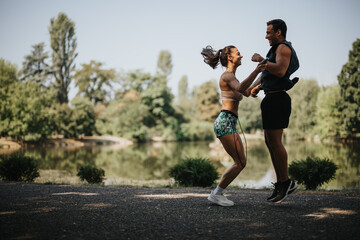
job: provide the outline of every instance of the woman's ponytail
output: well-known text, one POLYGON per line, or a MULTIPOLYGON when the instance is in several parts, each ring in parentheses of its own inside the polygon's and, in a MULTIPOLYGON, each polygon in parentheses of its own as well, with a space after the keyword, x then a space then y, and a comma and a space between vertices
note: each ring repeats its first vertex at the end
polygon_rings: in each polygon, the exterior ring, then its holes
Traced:
POLYGON ((216 68, 219 63, 221 52, 223 50, 219 50, 216 52, 211 46, 207 46, 205 49, 204 47, 201 53, 204 58, 204 62, 211 66, 214 70, 216 68))
POLYGON ((204 58, 204 62, 211 66, 214 70, 216 68, 219 63, 220 62, 222 66, 227 67, 228 61, 228 55, 230 55, 232 47, 233 48, 235 48, 235 46, 229 45, 231 46, 227 46, 223 49, 216 51, 210 46, 207 46, 205 49, 204 47, 201 53, 204 58))

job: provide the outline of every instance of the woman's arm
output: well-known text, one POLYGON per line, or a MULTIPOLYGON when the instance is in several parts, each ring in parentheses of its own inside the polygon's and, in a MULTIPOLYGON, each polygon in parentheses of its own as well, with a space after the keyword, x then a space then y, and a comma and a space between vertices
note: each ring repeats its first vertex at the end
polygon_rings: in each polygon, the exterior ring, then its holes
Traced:
POLYGON ((261 75, 262 77, 261 73, 260 75, 257 79, 249 88, 244 91, 243 95, 247 97, 249 97, 251 94, 252 89, 257 88, 261 83, 261 75))
POLYGON ((226 74, 223 78, 224 80, 231 89, 239 92, 243 94, 244 95, 246 94, 246 90, 250 87, 251 84, 259 73, 260 73, 265 69, 265 65, 261 63, 259 63, 256 68, 245 80, 240 83, 239 82, 235 77, 233 74, 226 74))

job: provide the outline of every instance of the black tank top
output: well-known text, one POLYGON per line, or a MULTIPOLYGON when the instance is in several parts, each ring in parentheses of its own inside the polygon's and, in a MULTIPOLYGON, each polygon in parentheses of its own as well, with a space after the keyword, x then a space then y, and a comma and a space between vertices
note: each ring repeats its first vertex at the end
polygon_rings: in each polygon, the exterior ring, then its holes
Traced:
POLYGON ((292 81, 289 79, 290 75, 294 73, 299 67, 299 62, 296 53, 291 44, 292 43, 285 40, 271 47, 271 48, 267 54, 266 57, 268 57, 270 62, 276 63, 276 50, 279 45, 282 44, 289 46, 292 52, 290 60, 290 63, 285 75, 281 78, 273 75, 269 72, 265 70, 262 74, 261 84, 264 91, 266 92, 271 91, 282 90, 286 90, 292 87, 293 85, 292 81))

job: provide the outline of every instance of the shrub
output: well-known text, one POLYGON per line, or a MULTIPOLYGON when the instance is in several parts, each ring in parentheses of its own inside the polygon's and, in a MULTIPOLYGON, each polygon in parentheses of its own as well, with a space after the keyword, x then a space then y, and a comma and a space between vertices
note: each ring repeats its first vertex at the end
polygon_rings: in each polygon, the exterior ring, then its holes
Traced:
POLYGON ((88 166, 81 166, 79 170, 77 176, 79 176, 82 181, 86 180, 87 182, 91 184, 96 183, 102 183, 103 179, 104 181, 105 172, 102 168, 99 169, 94 166, 90 165, 86 165, 88 166))
POLYGON ((314 190, 318 187, 325 183, 326 183, 335 178, 335 173, 338 168, 333 162, 326 158, 322 159, 316 157, 312 158, 307 156, 306 160, 297 161, 290 164, 289 169, 289 173, 290 177, 297 181, 299 183, 305 184, 307 190, 314 190))
POLYGON ((39 173, 38 168, 33 158, 22 155, 12 155, 7 158, 2 159, 0 163, 0 176, 3 180, 12 181, 33 182, 35 178, 39 177, 39 173))
POLYGON ((201 158, 189 158, 184 161, 176 165, 170 169, 170 177, 174 178, 176 182, 182 186, 193 186, 208 187, 213 185, 215 180, 218 178, 218 174, 214 166, 207 159, 201 158))

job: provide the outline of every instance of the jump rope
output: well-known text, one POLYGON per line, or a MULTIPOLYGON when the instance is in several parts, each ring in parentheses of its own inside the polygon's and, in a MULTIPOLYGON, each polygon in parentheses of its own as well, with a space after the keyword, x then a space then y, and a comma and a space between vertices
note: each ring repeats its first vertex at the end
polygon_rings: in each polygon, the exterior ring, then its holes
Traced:
MULTIPOLYGON (((237 121, 238 125, 239 125, 244 139, 245 145, 245 160, 247 160, 247 141, 243 130, 239 119, 238 117, 237 121)), ((236 137, 235 139, 236 134, 233 134, 234 138, 234 142, 235 148, 237 155, 238 156, 240 161, 240 165, 244 168, 246 166, 242 163, 236 144, 236 137)), ((239 137, 241 141, 240 134, 239 136, 239 137)), ((236 129, 236 126, 233 127, 236 129)))

